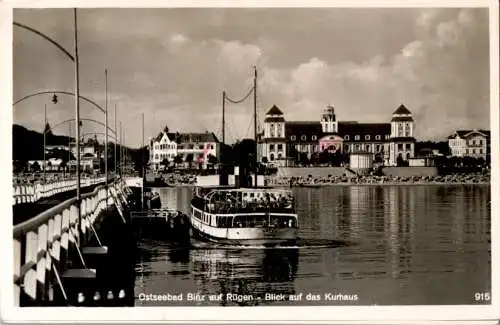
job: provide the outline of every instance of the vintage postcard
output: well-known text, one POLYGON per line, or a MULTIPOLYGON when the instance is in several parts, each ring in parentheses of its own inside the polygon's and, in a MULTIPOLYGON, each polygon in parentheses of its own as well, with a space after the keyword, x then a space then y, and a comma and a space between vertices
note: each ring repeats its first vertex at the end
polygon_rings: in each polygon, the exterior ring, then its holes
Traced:
POLYGON ((498 252, 498 152, 499 139, 498 72, 498 2, 478 1, 385 3, 381 1, 329 2, 168 2, 9 2, 0 5, 2 84, 3 220, 2 321, 59 321, 267 322, 304 323, 492 320, 499 319, 498 272, 494 273, 498 252))

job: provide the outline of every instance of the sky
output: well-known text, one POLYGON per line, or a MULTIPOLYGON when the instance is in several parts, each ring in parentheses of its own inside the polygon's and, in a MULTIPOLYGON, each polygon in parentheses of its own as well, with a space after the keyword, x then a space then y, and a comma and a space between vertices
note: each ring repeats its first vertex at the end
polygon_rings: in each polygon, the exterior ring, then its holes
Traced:
MULTIPOLYGON (((413 112, 416 125, 415 136, 420 140, 443 140, 456 129, 489 128, 489 26, 487 9, 433 8, 382 9, 378 8, 204 8, 182 9, 165 8, 161 9, 78 9, 78 28, 80 67, 80 94, 105 107, 105 69, 108 69, 108 119, 113 128, 115 105, 117 109, 117 127, 121 122, 127 146, 138 147, 142 142, 141 114, 144 114, 144 136, 146 142, 166 126, 172 131, 187 132, 213 132, 221 138, 222 90, 232 99, 238 100, 247 94, 252 85, 253 65, 258 69, 257 105, 260 125, 267 110, 273 105, 280 107, 287 120, 318 120, 326 105, 334 105, 338 121, 389 122, 393 112, 402 102, 413 112)), ((13 100, 40 91, 74 91, 74 68, 72 62, 54 46, 41 38, 20 28, 14 28, 13 100)), ((14 9, 14 21, 33 27, 54 39, 70 52, 74 52, 73 9, 14 9)), ((13 112, 14 123, 39 131, 43 129, 45 104, 49 123, 54 126, 74 116, 74 99, 61 94, 58 104, 51 103, 51 94, 32 98, 15 105, 13 112)), ((253 137, 253 102, 251 97, 242 104, 226 104, 226 143, 238 138, 253 137)), ((104 114, 90 105, 81 103, 81 117, 104 121, 104 114)), ((84 121, 83 133, 102 132, 102 126, 84 121)), ((68 124, 63 124, 53 129, 54 134, 68 134, 68 124)))

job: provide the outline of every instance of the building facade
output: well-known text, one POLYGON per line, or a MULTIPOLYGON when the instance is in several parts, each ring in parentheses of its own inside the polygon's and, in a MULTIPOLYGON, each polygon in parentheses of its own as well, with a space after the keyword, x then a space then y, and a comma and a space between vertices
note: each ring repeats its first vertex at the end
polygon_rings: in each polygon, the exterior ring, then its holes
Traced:
POLYGON ((490 131, 486 130, 458 130, 448 137, 448 144, 450 148, 450 152, 452 156, 459 157, 472 157, 477 158, 488 159, 490 152, 490 131))
POLYGON ((414 158, 415 147, 414 128, 414 121, 411 112, 402 104, 392 113, 389 154, 389 165, 397 165, 398 161, 408 161, 412 158, 414 158))
POLYGON ((337 121, 334 106, 327 106, 321 115, 319 121, 286 121, 283 113, 275 104, 268 112, 264 121, 264 131, 259 141, 261 158, 266 157, 269 162, 282 166, 286 165, 288 161, 296 160, 302 152, 310 158, 312 154, 326 151, 330 153, 368 153, 372 155, 374 161, 388 165, 396 165, 399 158, 406 161, 414 157, 414 149, 415 139, 413 134, 415 126, 411 113, 404 105, 400 105, 392 115, 391 123, 360 123, 356 121, 337 121), (284 128, 284 132, 277 133, 276 126, 284 128))
POLYGON ((164 162, 171 164, 175 162, 177 157, 177 162, 189 164, 190 163, 199 163, 205 168, 209 162, 211 155, 216 159, 220 156, 220 143, 214 133, 204 132, 206 133, 171 133, 166 126, 156 137, 150 140, 149 148, 150 154, 150 163, 153 169, 157 170, 164 162))
POLYGON ((267 161, 278 166, 286 166, 287 150, 287 143, 285 135, 285 120, 283 112, 274 104, 266 114, 264 122, 264 128, 260 143, 259 145, 260 149, 259 151, 261 156, 259 160, 264 162, 267 161))

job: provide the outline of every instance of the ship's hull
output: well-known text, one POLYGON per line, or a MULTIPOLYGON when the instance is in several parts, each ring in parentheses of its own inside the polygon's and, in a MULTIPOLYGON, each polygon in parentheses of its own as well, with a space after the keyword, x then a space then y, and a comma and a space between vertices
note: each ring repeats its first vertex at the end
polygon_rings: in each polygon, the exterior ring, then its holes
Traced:
POLYGON ((210 226, 209 224, 204 223, 191 214, 190 221, 193 233, 193 236, 206 241, 214 242, 219 244, 236 245, 244 245, 267 246, 290 245, 294 245, 298 239, 298 229, 293 227, 285 227, 281 228, 275 227, 244 227, 222 228, 210 226))

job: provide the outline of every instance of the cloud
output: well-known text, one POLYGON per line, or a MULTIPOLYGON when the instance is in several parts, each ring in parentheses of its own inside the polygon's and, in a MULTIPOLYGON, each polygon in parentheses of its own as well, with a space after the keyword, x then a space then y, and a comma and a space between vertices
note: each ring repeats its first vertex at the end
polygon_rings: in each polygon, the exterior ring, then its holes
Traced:
MULTIPOLYGON (((93 11, 87 16, 82 13, 82 24, 87 23, 81 34, 81 93, 104 104, 103 70, 109 68, 112 104, 118 103, 119 119, 130 129, 127 138, 138 144, 142 135, 137 123, 141 113, 145 113, 146 137, 155 135, 166 123, 172 130, 187 131, 211 130, 221 132, 221 102, 223 89, 232 99, 241 99, 253 85, 253 65, 258 67, 258 98, 259 119, 274 103, 283 109, 288 120, 318 120, 326 104, 335 105, 338 120, 356 120, 368 122, 388 122, 392 112, 402 101, 413 111, 417 120, 417 136, 423 138, 442 138, 457 128, 489 127, 489 60, 488 11, 480 9, 440 9, 422 10, 419 16, 413 8, 410 16, 408 12, 385 12, 400 20, 393 28, 382 27, 384 15, 377 16, 379 11, 367 11, 361 14, 351 11, 343 21, 346 11, 334 12, 335 27, 325 23, 317 29, 310 27, 313 20, 321 21, 318 11, 312 15, 293 12, 295 31, 282 28, 282 22, 274 19, 256 28, 253 13, 245 12, 248 22, 242 24, 235 11, 231 17, 217 11, 210 18, 186 20, 183 15, 173 15, 168 20, 165 12, 147 11, 93 11), (142 14, 138 30, 122 29, 123 22, 142 14), (206 36, 203 31, 217 25, 206 36), (403 36, 393 31, 401 28, 403 36)), ((73 91, 73 69, 53 48, 35 37, 17 31, 14 40, 14 97, 18 98, 39 89, 57 89, 73 91)), ((227 104, 229 139, 252 135, 252 103, 251 98, 242 104, 227 104)), ((64 44, 72 44, 71 33, 66 32, 69 22, 58 20, 64 15, 50 12, 40 20, 37 13, 27 13, 23 21, 44 31, 49 21, 57 38, 64 44)), ((21 104, 15 111, 15 121, 39 130, 43 127, 43 106, 35 100, 21 104)), ((49 120, 55 122, 73 116, 71 99, 62 98, 61 104, 49 106, 49 120)), ((103 120, 101 114, 84 105, 81 110, 86 116, 103 120)))
POLYGON ((446 12, 447 20, 439 21, 440 11, 425 11, 415 22, 416 33, 419 37, 401 48, 400 52, 388 58, 377 56, 363 63, 345 62, 333 64, 314 58, 284 73, 273 71, 265 75, 268 80, 264 80, 263 84, 271 89, 267 90, 266 94, 277 99, 278 105, 284 109, 288 119, 317 120, 321 111, 326 104, 334 104, 337 108, 337 118, 343 120, 357 120, 369 122, 380 122, 389 121, 393 110, 403 101, 417 117, 417 136, 425 138, 442 138, 457 128, 489 127, 489 115, 488 22, 483 20, 488 13, 469 9, 456 11, 452 17, 446 12))

